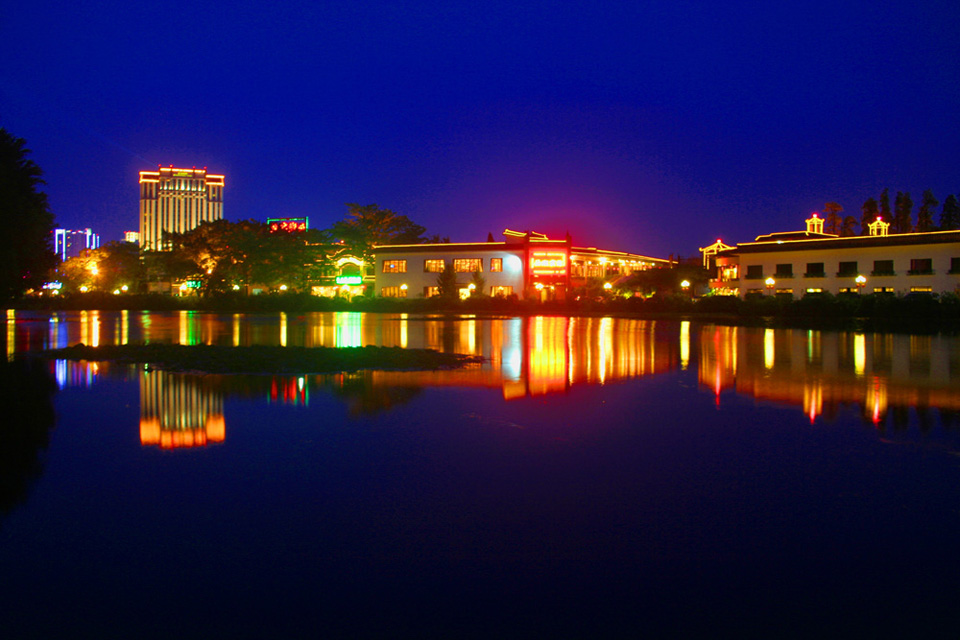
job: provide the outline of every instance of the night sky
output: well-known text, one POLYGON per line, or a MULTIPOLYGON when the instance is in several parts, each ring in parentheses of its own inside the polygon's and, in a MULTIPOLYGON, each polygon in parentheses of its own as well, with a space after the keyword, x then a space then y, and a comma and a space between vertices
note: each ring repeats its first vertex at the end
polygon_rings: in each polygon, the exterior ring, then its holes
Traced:
POLYGON ((509 228, 573 234, 574 243, 652 255, 691 254, 718 238, 739 243, 762 233, 803 228, 803 219, 833 199, 858 218, 862 201, 884 189, 910 191, 917 208, 924 189, 932 189, 939 200, 960 191, 960 2, 944 2, 498 2, 160 2, 41 2, 6 2, 0 20, 0 126, 26 140, 42 170, 58 226, 95 229, 106 242, 138 227, 138 172, 162 165, 195 166, 226 175, 224 213, 229 220, 309 215, 312 227, 326 227, 345 216, 347 202, 378 203, 454 241, 478 241, 509 228))

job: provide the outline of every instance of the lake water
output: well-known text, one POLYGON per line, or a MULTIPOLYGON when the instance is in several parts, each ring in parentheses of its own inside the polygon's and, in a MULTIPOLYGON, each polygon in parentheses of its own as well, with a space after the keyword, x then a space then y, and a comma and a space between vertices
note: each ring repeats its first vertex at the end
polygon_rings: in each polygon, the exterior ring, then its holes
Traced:
POLYGON ((616 318, 492 318, 343 313, 224 315, 184 312, 6 313, 3 413, 0 441, 0 560, 2 637, 613 637, 956 636, 960 623, 960 342, 955 336, 781 330, 616 318), (15 353, 76 344, 159 342, 187 344, 423 347, 485 356, 484 364, 451 371, 289 376, 209 376, 173 374, 133 366, 55 361, 23 365, 15 353))

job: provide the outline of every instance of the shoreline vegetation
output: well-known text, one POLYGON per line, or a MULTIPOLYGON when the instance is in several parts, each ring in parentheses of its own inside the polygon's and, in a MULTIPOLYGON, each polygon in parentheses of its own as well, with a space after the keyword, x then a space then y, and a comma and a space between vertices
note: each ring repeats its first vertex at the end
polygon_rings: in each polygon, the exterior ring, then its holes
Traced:
POLYGON ((250 346, 246 347, 211 345, 183 345, 151 343, 141 344, 90 346, 79 344, 65 348, 39 352, 39 356, 43 358, 108 362, 124 364, 143 364, 157 370, 184 373, 223 374, 274 374, 297 375, 349 372, 364 370, 433 370, 458 368, 482 362, 482 357, 439 352, 434 350, 368 346, 339 348, 317 347, 250 346))
POLYGON ((28 298, 13 306, 18 309, 55 311, 72 310, 122 310, 157 311, 186 310, 220 313, 242 313, 352 311, 357 312, 500 316, 616 316, 646 319, 688 319, 728 324, 909 331, 960 331, 960 297, 952 293, 939 294, 913 293, 903 296, 888 294, 817 294, 795 299, 791 296, 760 296, 743 300, 722 296, 691 297, 682 295, 625 298, 613 297, 561 302, 541 302, 479 296, 464 300, 376 298, 321 298, 307 294, 285 293, 254 296, 230 295, 203 297, 174 297, 160 294, 115 296, 109 294, 90 293, 58 298, 28 298))

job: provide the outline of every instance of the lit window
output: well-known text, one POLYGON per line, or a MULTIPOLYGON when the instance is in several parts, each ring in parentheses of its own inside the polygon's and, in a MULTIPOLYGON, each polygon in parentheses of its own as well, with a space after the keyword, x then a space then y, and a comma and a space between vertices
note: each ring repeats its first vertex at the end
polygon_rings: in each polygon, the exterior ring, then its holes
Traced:
POLYGON ((433 273, 440 273, 444 271, 445 265, 445 261, 442 259, 428 259, 424 261, 424 272, 433 273))
POLYGON ((503 272, 503 258, 491 258, 490 263, 490 272, 503 272))
POLYGON ((383 268, 382 273, 406 273, 406 260, 385 260, 383 263, 383 268))
POLYGON ((454 259, 453 263, 455 272, 462 273, 467 273, 482 272, 482 259, 476 258, 471 258, 469 259, 454 259))
POLYGON ((493 297, 508 297, 513 294, 513 286, 490 286, 490 295, 493 297))
POLYGON ((424 297, 428 298, 440 295, 439 286, 424 286, 424 297))
POLYGON ((381 297, 392 297, 403 298, 407 297, 407 290, 405 287, 397 286, 391 286, 387 287, 383 287, 381 290, 381 297))
POLYGON ((916 286, 910 288, 910 291, 914 293, 929 293, 933 291, 932 287, 928 286, 916 286))

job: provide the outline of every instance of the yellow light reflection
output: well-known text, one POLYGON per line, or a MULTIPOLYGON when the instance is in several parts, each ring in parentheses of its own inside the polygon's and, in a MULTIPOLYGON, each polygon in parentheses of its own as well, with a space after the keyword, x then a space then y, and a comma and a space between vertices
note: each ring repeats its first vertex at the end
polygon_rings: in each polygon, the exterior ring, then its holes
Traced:
POLYGON ((241 314, 235 312, 232 319, 232 342, 233 346, 240 346, 240 324, 241 314))
POLYGON ((285 347, 287 346, 288 325, 287 320, 287 314, 284 312, 280 312, 280 334, 279 338, 280 342, 280 346, 285 347))
POLYGON ((7 357, 8 361, 12 361, 14 359, 15 349, 15 340, 16 336, 15 327, 15 310, 11 309, 7 309, 6 317, 7 339, 7 357))
POLYGON ((855 373, 862 376, 865 372, 866 366, 866 359, 865 334, 855 334, 854 339, 854 357, 855 373))
POLYGON ((867 390, 866 405, 870 413, 870 416, 874 424, 879 424, 886 411, 887 405, 887 394, 886 381, 878 377, 874 377, 872 383, 867 390))
POLYGON ((532 396, 565 390, 566 386, 566 339, 567 319, 559 317, 545 317, 539 316, 532 319, 529 326, 529 391, 532 396))
POLYGON ((690 352, 690 321, 682 321, 680 327, 680 359, 681 369, 685 370, 688 368, 690 352))
POLYGON ((613 322, 611 318, 607 317, 601 319, 600 323, 598 339, 599 373, 599 380, 600 384, 604 384, 607 376, 608 370, 612 368, 611 356, 613 351, 613 322))
POLYGON ((816 417, 822 413, 823 403, 823 390, 822 385, 818 382, 814 382, 804 386, 803 394, 804 392, 803 404, 805 413, 807 414, 812 425, 816 417))
POLYGON ((477 323, 475 318, 472 318, 464 323, 464 330, 466 333, 466 343, 467 353, 472 354, 476 354, 477 344, 476 339, 477 323))
POLYGON ((774 336, 775 334, 773 329, 769 328, 765 330, 764 337, 764 365, 766 369, 773 369, 775 361, 775 347, 774 336))
POLYGON ((408 344, 408 313, 400 313, 400 348, 407 348, 408 344))

